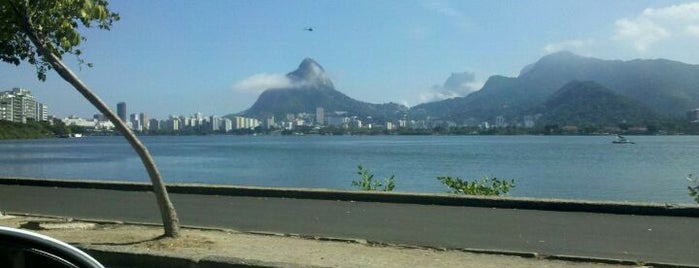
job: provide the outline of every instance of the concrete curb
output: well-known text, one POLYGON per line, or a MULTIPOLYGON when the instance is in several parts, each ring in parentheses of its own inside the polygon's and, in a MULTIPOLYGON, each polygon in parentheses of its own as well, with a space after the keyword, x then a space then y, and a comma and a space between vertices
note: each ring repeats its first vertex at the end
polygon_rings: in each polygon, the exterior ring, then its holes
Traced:
MULTIPOLYGON (((266 268, 279 267, 302 268, 316 268, 322 266, 313 266, 281 262, 268 262, 241 258, 220 256, 205 256, 199 259, 193 259, 157 254, 142 250, 117 250, 103 246, 78 245, 73 245, 94 257, 104 265, 109 266, 146 267, 203 268, 255 267, 266 268)), ((510 256, 531 259, 569 261, 568 262, 590 263, 667 268, 699 268, 699 265, 680 264, 657 262, 649 262, 610 258, 569 255, 543 255, 536 252, 472 248, 450 248, 388 243, 371 240, 313 236, 283 233, 252 231, 238 231, 233 229, 200 227, 187 225, 183 228, 268 236, 275 236, 324 241, 359 244, 372 246, 443 251, 452 251, 479 254, 510 256)), ((11 213, 7 214, 26 217, 38 217, 56 219, 68 219, 81 222, 90 222, 102 224, 123 224, 161 227, 162 225, 150 223, 92 220, 94 219, 78 219, 27 213, 11 213)))
MULTIPOLYGON (((292 263, 280 262, 268 262, 241 258, 220 256, 205 256, 199 259, 192 259, 156 254, 140 251, 120 251, 91 246, 77 245, 77 247, 89 254, 106 266, 149 267, 194 268, 231 268, 236 267, 276 268, 280 267, 299 268, 318 268, 323 266, 315 266, 292 263)), ((541 256, 536 253, 508 251, 477 249, 439 249, 415 246, 405 246, 405 248, 438 250, 441 251, 448 251, 452 250, 478 254, 484 254, 508 256, 546 260, 564 261, 582 263, 592 263, 616 265, 667 268, 697 268, 698 266, 692 265, 652 262, 644 262, 621 259, 589 257, 566 255, 561 255, 541 256)), ((389 246, 402 247, 399 245, 391 245, 389 246)))
POLYGON ((181 268, 236 268, 240 267, 271 268, 287 267, 294 268, 315 268, 319 266, 298 265, 300 264, 277 262, 269 262, 231 257, 217 256, 205 256, 199 259, 193 259, 171 256, 155 254, 141 251, 120 251, 98 247, 78 245, 77 247, 92 256, 105 266, 124 267, 158 267, 181 268))
MULTIPOLYGON (((170 184, 166 186, 169 193, 211 195, 262 197, 350 201, 452 206, 463 206, 537 210, 623 214, 663 216, 674 216, 699 217, 699 206, 690 204, 674 204, 626 202, 591 201, 581 200, 543 199, 508 197, 463 196, 447 194, 404 193, 392 192, 347 191, 327 189, 237 186, 225 185, 188 184, 170 184)), ((149 183, 113 181, 79 180, 46 179, 7 177, 0 179, 0 185, 14 185, 114 190, 125 191, 152 191, 149 183)))

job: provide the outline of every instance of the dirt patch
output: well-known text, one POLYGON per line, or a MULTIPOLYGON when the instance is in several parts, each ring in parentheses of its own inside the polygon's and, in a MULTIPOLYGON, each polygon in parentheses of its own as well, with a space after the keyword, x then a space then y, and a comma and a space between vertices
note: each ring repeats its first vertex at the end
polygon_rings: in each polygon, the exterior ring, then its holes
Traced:
MULTIPOLYGON (((177 239, 160 238, 162 231, 161 227, 123 224, 97 224, 91 229, 70 228, 35 231, 72 244, 93 246, 118 250, 137 250, 165 255, 200 259, 207 256, 221 256, 257 260, 268 262, 278 262, 327 267, 630 267, 590 263, 581 263, 489 254, 477 254, 458 251, 444 251, 428 249, 381 246, 352 242, 330 241, 278 235, 266 235, 242 233, 231 230, 206 230, 183 228, 181 237, 177 239)), ((0 225, 17 228, 31 221, 45 221, 51 219, 28 217, 0 217, 0 225)))

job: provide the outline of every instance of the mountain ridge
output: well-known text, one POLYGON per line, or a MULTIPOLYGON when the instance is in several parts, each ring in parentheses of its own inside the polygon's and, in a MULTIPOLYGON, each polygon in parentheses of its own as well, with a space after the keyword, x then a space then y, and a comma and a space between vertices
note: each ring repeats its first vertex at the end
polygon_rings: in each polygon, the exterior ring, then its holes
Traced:
MULTIPOLYGON (((327 113, 335 111, 344 111, 363 120, 369 117, 379 122, 401 119, 430 119, 449 120, 459 124, 469 121, 492 121, 501 115, 509 120, 518 120, 531 114, 548 114, 538 108, 547 106, 553 97, 572 82, 589 81, 596 83, 582 88, 585 102, 591 104, 596 96, 600 102, 612 100, 604 107, 617 106, 649 116, 650 122, 659 118, 680 117, 699 106, 699 66, 665 59, 609 60, 580 56, 570 52, 559 52, 544 56, 532 64, 524 66, 517 77, 493 75, 483 84, 482 88, 463 97, 457 97, 435 102, 423 103, 410 108, 396 103, 374 104, 356 100, 337 90, 321 65, 311 58, 305 58, 295 71, 286 74, 291 86, 266 89, 249 109, 238 114, 261 119, 271 116, 284 119, 287 114, 309 113, 314 115, 316 107, 323 107, 327 113), (594 91, 595 88, 604 88, 603 91, 594 91)), ((458 88, 451 84, 463 85, 459 81, 472 79, 472 74, 452 73, 443 87, 458 88)), ((544 119, 557 117, 544 115, 544 119)), ((559 98, 555 102, 566 102, 559 98)), ((604 124, 613 123, 605 119, 604 124)))
POLYGON ((522 116, 532 107, 542 103, 555 92, 567 83, 574 80, 585 81, 594 81, 610 89, 615 93, 635 100, 654 109, 658 114, 678 117, 690 110, 699 106, 699 66, 663 59, 654 59, 650 60, 640 59, 627 61, 615 60, 608 60, 579 56, 570 52, 558 52, 543 57, 533 64, 525 66, 517 77, 491 76, 480 90, 463 97, 454 98, 437 102, 420 104, 411 108, 409 115, 418 117, 429 116, 456 121, 472 118, 483 121, 492 120, 497 116, 515 117, 522 116))

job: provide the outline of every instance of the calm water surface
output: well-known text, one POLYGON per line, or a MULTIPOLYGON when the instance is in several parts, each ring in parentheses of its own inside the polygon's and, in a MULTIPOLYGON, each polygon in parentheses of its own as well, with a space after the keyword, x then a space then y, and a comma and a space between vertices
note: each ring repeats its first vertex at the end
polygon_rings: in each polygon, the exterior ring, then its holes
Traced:
MULTIPOLYGON (((357 179, 356 168, 361 163, 380 178, 396 174, 396 191, 417 192, 442 192, 446 190, 435 177, 447 175, 470 179, 487 175, 515 179, 517 185, 510 195, 514 196, 629 201, 675 202, 688 203, 692 201, 688 196, 686 174, 699 172, 699 136, 633 136, 634 145, 613 145, 611 136, 315 136, 161 136, 142 138, 153 154, 166 182, 189 182, 223 184, 351 189, 351 181, 357 179)), ((148 181, 147 175, 138 158, 122 137, 88 137, 80 139, 58 139, 10 141, 0 141, 0 176, 20 176, 24 177, 148 181)))

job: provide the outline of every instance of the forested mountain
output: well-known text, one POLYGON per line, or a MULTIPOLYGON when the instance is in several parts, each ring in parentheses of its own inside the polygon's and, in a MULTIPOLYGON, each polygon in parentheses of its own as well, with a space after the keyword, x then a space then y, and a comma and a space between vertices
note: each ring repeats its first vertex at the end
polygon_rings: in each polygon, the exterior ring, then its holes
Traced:
POLYGON ((583 82, 577 81, 572 81, 553 94, 548 100, 527 112, 531 114, 540 114, 541 116, 538 120, 541 125, 548 124, 571 125, 601 125, 614 126, 623 122, 633 125, 645 125, 655 123, 661 118, 651 109, 635 100, 617 94, 595 82, 587 81, 583 82))
POLYGON ((544 102, 570 81, 593 81, 607 88, 614 93, 636 101, 647 106, 658 114, 676 117, 683 116, 687 111, 699 107, 699 65, 693 65, 663 59, 622 61, 618 60, 604 60, 579 56, 569 52, 559 52, 544 57, 535 63, 524 67, 518 77, 491 76, 480 90, 463 97, 418 105, 412 108, 408 114, 415 117, 424 117, 428 116, 458 121, 470 118, 481 120, 491 120, 495 117, 501 115, 506 117, 521 116, 544 102))

